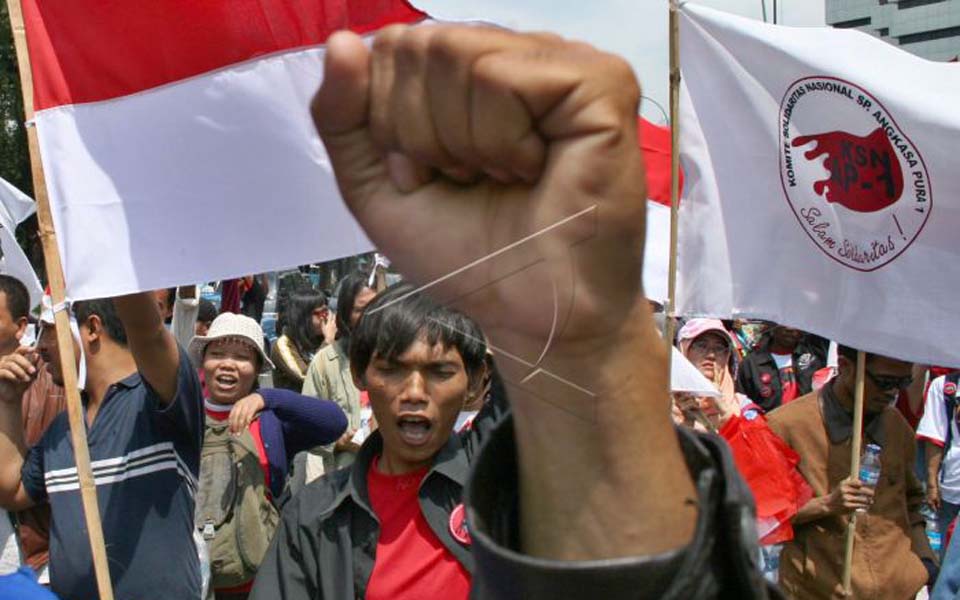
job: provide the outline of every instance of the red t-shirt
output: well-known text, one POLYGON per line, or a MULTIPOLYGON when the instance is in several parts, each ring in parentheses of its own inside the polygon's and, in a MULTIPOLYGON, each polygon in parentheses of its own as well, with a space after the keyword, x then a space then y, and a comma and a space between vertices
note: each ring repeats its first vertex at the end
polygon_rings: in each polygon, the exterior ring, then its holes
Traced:
MULTIPOLYGON (((262 438, 260 428, 260 421, 257 419, 250 424, 249 429, 257 450, 259 462, 265 478, 266 488, 269 497, 270 492, 270 477, 269 464, 262 438)), ((217 421, 224 421, 228 419, 232 406, 220 405, 216 405, 210 402, 205 402, 205 411, 208 416, 217 421)), ((216 588, 218 592, 227 594, 236 593, 244 593, 252 591, 253 581, 247 583, 233 588, 216 588)))
POLYGON ((796 373, 791 354, 785 354, 771 353, 778 367, 782 391, 781 398, 781 404, 786 404, 800 396, 799 389, 796 377, 796 373))
POLYGON ((447 600, 466 600, 469 596, 471 580, 469 573, 443 545, 433 531, 423 515, 418 500, 419 486, 429 469, 425 468, 412 473, 397 476, 387 475, 378 471, 376 458, 367 472, 367 484, 371 506, 380 522, 380 534, 376 550, 376 559, 366 593, 366 600, 418 600, 435 598, 447 600))

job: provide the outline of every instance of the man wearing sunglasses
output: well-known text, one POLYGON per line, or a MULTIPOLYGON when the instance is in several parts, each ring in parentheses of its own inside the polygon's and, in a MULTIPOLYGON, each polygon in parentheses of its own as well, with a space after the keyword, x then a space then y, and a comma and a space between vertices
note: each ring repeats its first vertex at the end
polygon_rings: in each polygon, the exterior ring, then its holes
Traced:
POLYGON ((780 583, 789 598, 842 598, 842 575, 845 551, 845 533, 852 513, 858 512, 851 584, 854 597, 912 598, 925 584, 934 582, 937 562, 926 538, 924 521, 919 512, 925 494, 914 472, 914 432, 894 406, 899 392, 912 384, 911 363, 868 353, 864 389, 864 448, 868 443, 880 446, 881 476, 875 489, 849 476, 857 351, 840 345, 837 376, 818 391, 802 397, 768 414, 768 423, 801 457, 799 470, 813 490, 814 496, 793 519, 795 538, 784 546, 781 556, 780 583))

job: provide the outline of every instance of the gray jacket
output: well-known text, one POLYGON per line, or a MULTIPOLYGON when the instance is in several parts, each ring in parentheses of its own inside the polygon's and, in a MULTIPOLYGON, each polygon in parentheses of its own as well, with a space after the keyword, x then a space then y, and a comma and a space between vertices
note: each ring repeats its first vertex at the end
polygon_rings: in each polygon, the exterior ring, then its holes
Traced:
MULTIPOLYGON (((468 437, 453 437, 440 453, 420 488, 420 502, 425 518, 442 543, 473 576, 472 598, 485 600, 574 599, 691 599, 724 598, 752 599, 781 598, 778 592, 764 583, 757 565, 758 549, 752 498, 733 465, 728 448, 719 437, 677 429, 683 451, 697 488, 700 511, 694 538, 689 547, 661 555, 585 563, 549 561, 524 556, 518 546, 519 519, 516 454, 511 417, 499 420, 482 420, 468 437), (455 541, 449 530, 450 513, 461 501, 471 462, 470 485, 465 495, 472 548, 455 541), (490 441, 476 451, 486 437, 490 441)), ((344 600, 364 598, 374 563, 379 527, 367 497, 366 474, 372 458, 380 451, 381 439, 375 434, 365 443, 351 469, 337 471, 307 486, 284 510, 280 527, 258 575, 250 600, 344 600)), ((624 518, 645 518, 641 514, 624 518)))

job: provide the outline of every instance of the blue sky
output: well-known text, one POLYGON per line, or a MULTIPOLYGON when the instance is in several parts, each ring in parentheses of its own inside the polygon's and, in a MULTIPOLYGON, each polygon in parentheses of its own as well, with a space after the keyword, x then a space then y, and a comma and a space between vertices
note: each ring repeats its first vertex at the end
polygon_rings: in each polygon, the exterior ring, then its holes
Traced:
MULTIPOLYGON (((666 108, 668 104, 668 0, 528 0, 412 0, 415 5, 438 19, 467 20, 487 20, 518 30, 549 30, 571 38, 587 41, 605 50, 622 55, 633 64, 644 90, 644 94, 666 108)), ((824 0, 779 0, 781 23, 796 26, 815 26, 824 24, 824 0)), ((762 17, 761 0, 695 0, 700 4, 757 19, 762 17)), ((642 113, 653 122, 663 122, 663 113, 651 102, 645 102, 642 113)), ((772 16, 772 0, 767 0, 768 14, 772 16)))

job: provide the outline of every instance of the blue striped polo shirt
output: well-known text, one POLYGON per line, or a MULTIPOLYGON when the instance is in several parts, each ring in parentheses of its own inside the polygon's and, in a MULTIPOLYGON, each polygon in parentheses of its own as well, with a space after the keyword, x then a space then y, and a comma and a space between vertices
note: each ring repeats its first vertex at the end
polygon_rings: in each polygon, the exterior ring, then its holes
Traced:
MULTIPOLYGON (((202 395, 198 375, 181 348, 176 397, 167 407, 162 405, 155 391, 136 373, 110 387, 87 435, 114 593, 117 600, 199 599, 200 595, 200 575, 198 555, 193 540, 195 497, 203 431, 202 395)), ((34 502, 50 502, 52 515, 50 538, 50 573, 52 590, 65 600, 89 600, 98 596, 66 412, 55 419, 38 444, 29 450, 21 472, 24 487, 34 502)))

